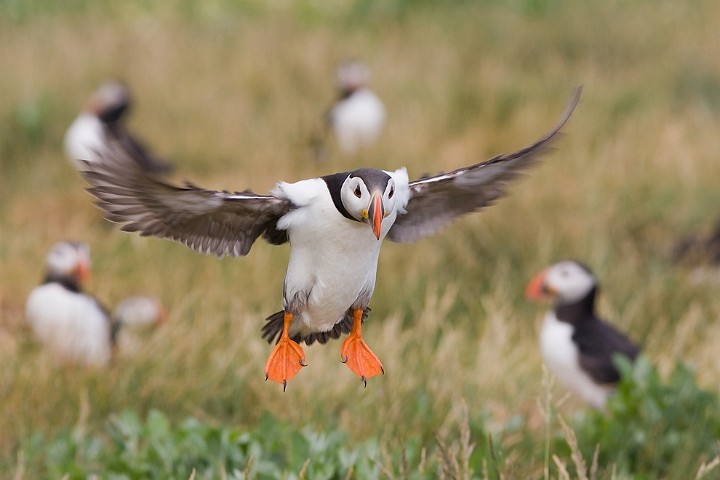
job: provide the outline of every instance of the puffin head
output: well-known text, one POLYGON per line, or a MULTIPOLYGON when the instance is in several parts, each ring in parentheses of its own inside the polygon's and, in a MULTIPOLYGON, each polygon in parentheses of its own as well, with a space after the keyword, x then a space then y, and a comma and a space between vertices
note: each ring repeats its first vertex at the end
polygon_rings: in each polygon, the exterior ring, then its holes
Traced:
POLYGON ((127 298, 120 302, 113 311, 113 318, 122 325, 122 328, 138 332, 143 332, 148 331, 155 327, 166 323, 168 317, 166 311, 161 303, 157 298, 149 296, 140 295, 127 298))
POLYGON ((46 267, 48 277, 55 278, 66 278, 79 286, 86 282, 90 271, 90 261, 89 246, 84 243, 64 241, 62 242, 54 243, 46 257, 46 267))
POLYGON ((349 173, 341 188, 341 200, 344 207, 353 218, 361 222, 369 224, 378 241, 381 237, 382 223, 385 218, 396 211, 396 183, 394 178, 387 172, 380 170, 368 168, 362 168, 349 173))
POLYGON ((596 279, 588 267, 576 261, 564 260, 549 267, 535 276, 528 285, 526 289, 526 294, 528 298, 536 300, 545 299, 552 299, 559 305, 575 303, 591 294, 597 286, 596 279))
POLYGON ((365 86, 369 80, 370 74, 369 67, 362 61, 355 59, 347 59, 340 63, 337 69, 337 78, 339 87, 342 92, 351 93, 365 86))
POLYGON ((120 119, 129 109, 131 105, 131 98, 130 93, 127 87, 118 81, 111 81, 105 83, 95 91, 89 100, 86 110, 95 115, 104 123, 112 123, 120 119))

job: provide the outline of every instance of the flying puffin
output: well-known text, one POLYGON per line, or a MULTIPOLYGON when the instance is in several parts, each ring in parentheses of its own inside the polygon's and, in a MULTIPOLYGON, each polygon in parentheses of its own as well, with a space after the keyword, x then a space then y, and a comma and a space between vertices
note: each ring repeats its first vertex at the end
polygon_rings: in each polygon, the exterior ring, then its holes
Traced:
POLYGON ((345 154, 353 154, 362 148, 373 144, 381 132, 385 118, 385 107, 377 95, 367 87, 370 74, 368 66, 362 62, 355 60, 342 62, 338 67, 337 76, 339 87, 339 97, 328 114, 328 120, 336 138, 340 151, 345 154))
POLYGON ((595 299, 598 287, 596 279, 588 267, 575 261, 562 261, 548 268, 533 278, 526 290, 527 297, 535 300, 550 299, 555 302, 553 309, 546 313, 540 336, 541 349, 546 364, 567 388, 576 393, 595 408, 603 411, 609 394, 620 379, 620 374, 613 362, 614 355, 623 355, 633 362, 639 352, 638 347, 623 334, 595 315, 595 299))
POLYGON ((107 365, 111 359, 118 343, 128 343, 137 324, 156 325, 164 321, 165 313, 158 301, 150 297, 132 297, 122 302, 112 315, 96 298, 83 292, 83 285, 89 275, 90 267, 89 246, 84 243, 62 241, 53 245, 46 258, 46 273, 43 283, 32 290, 26 302, 26 317, 37 338, 58 362, 64 364, 100 367, 107 365))
POLYGON ((128 155, 146 171, 156 173, 165 173, 172 169, 170 164, 154 156, 136 139, 127 130, 124 123, 127 113, 131 107, 131 98, 129 90, 121 83, 113 81, 104 84, 92 94, 83 110, 67 130, 64 140, 66 155, 79 170, 85 168, 83 163, 77 160, 82 159, 86 161, 98 161, 109 140, 113 140, 126 151, 128 155))
POLYGON ((279 338, 265 366, 266 378, 285 385, 306 363, 303 350, 298 342, 323 343, 349 332, 341 347, 341 359, 366 385, 366 379, 383 372, 382 364, 362 339, 361 329, 374 288, 380 247, 384 238, 401 243, 411 242, 439 231, 455 218, 488 206, 504 194, 508 183, 547 151, 576 106, 581 92, 579 87, 557 125, 536 142, 514 153, 495 156, 489 160, 450 172, 409 182, 405 167, 392 171, 364 168, 291 183, 279 182, 269 195, 259 195, 248 190, 236 193, 206 190, 189 183, 175 186, 147 174, 128 158, 122 149, 108 149, 101 163, 87 162, 84 174, 107 220, 123 224, 122 230, 171 239, 205 254, 245 256, 259 236, 275 246, 288 242, 291 246, 289 264, 283 288, 283 309, 268 318, 261 332, 269 342, 279 338))

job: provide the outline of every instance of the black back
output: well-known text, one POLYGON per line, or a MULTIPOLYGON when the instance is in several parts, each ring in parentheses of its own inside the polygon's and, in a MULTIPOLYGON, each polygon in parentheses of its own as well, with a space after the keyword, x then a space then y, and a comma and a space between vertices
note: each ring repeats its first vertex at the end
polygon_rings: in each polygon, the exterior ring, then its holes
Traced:
POLYGON ((580 300, 571 304, 556 305, 555 312, 558 320, 571 324, 574 328, 572 339, 578 348, 580 368, 599 384, 609 384, 616 383, 620 378, 620 374, 613 362, 613 357, 617 354, 627 357, 630 361, 634 361, 639 352, 639 348, 627 337, 616 329, 595 315, 595 300, 597 288, 595 286, 587 295, 580 300))

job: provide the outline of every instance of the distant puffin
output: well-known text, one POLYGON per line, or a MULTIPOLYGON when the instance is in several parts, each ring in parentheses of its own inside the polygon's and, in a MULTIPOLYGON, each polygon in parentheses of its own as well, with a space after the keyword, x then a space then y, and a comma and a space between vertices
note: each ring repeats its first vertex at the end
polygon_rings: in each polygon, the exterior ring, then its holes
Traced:
POLYGON ((598 287, 594 276, 588 267, 575 261, 562 261, 541 272, 528 285, 526 293, 530 299, 551 299, 555 302, 553 310, 546 313, 540 337, 542 354, 548 367, 566 387, 577 394, 595 408, 603 410, 609 394, 620 379, 620 375, 612 360, 615 354, 623 355, 633 362, 639 352, 638 347, 619 331, 595 315, 595 299, 598 287))
POLYGON ((245 256, 260 235, 271 244, 291 243, 290 259, 283 289, 283 310, 269 317, 262 331, 268 341, 280 337, 265 367, 266 378, 285 385, 305 364, 304 353, 298 342, 323 342, 350 332, 341 349, 341 358, 362 381, 383 372, 382 364, 362 340, 361 329, 374 288, 380 246, 385 237, 395 242, 406 243, 436 233, 457 217, 489 205, 504 194, 508 183, 546 152, 578 103, 580 92, 579 87, 557 125, 535 143, 510 155, 499 155, 487 161, 446 173, 409 182, 405 167, 392 171, 364 168, 291 183, 280 182, 269 195, 258 195, 248 190, 240 193, 206 190, 188 183, 179 188, 147 174, 118 149, 108 148, 101 162, 86 164, 85 177, 92 186, 89 190, 97 199, 108 220, 123 224, 122 230, 176 240, 199 252, 217 255, 245 256))
POLYGON ((129 133, 124 123, 126 115, 131 107, 131 98, 129 90, 121 83, 113 81, 104 84, 90 97, 84 109, 67 130, 64 141, 66 154, 72 163, 79 169, 85 168, 81 160, 92 162, 98 161, 104 148, 110 140, 114 141, 147 172, 160 173, 166 173, 172 168, 169 163, 154 156, 136 139, 129 133))
POLYGON ((694 263, 698 263, 705 262, 716 266, 720 266, 720 218, 718 218, 711 233, 706 236, 696 235, 692 235, 682 238, 675 246, 673 252, 673 257, 675 261, 686 261, 694 263))
POLYGON ((145 295, 135 295, 126 298, 116 305, 112 313, 112 321, 114 329, 114 339, 116 351, 124 355, 135 354, 141 347, 142 343, 150 333, 154 331, 157 327, 166 323, 168 318, 167 312, 158 298, 145 295))
POLYGON ((46 275, 43 283, 31 292, 26 303, 26 317, 37 338, 58 362, 68 365, 105 366, 111 360, 116 344, 129 342, 125 338, 136 324, 155 325, 164 321, 164 311, 156 300, 144 297, 133 297, 123 302, 111 317, 107 309, 95 298, 83 292, 82 287, 89 274, 90 263, 89 248, 87 244, 67 241, 53 244, 46 258, 46 275))
POLYGON ((354 60, 341 62, 337 70, 337 77, 339 85, 339 97, 328 114, 328 121, 337 141, 340 151, 344 154, 354 154, 364 147, 368 147, 374 143, 381 132, 385 119, 385 108, 383 103, 379 98, 367 85, 370 75, 369 67, 360 61, 354 60))

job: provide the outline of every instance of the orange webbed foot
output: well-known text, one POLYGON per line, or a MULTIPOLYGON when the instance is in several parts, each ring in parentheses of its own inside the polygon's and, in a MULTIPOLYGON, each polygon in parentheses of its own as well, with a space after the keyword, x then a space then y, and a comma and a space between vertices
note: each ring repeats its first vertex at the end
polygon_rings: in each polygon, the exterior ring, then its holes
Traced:
POLYGON ((362 317, 363 309, 356 309, 354 312, 354 319, 352 331, 348 337, 343 343, 341 349, 341 361, 347 365, 354 373, 360 377, 366 387, 367 379, 379 374, 384 374, 384 370, 382 364, 375 354, 370 349, 364 341, 361 334, 362 317))
POLYGON ((304 357, 304 352, 301 346, 296 342, 290 339, 287 333, 288 326, 292 318, 292 314, 286 314, 284 331, 267 361, 265 368, 266 379, 283 384, 283 391, 285 391, 288 381, 298 373, 302 367, 307 366, 304 357))
POLYGON ((379 374, 384 374, 384 370, 382 364, 375 354, 370 349, 359 335, 351 335, 343 342, 341 350, 341 359, 354 373, 360 377, 366 387, 367 379, 379 374))

